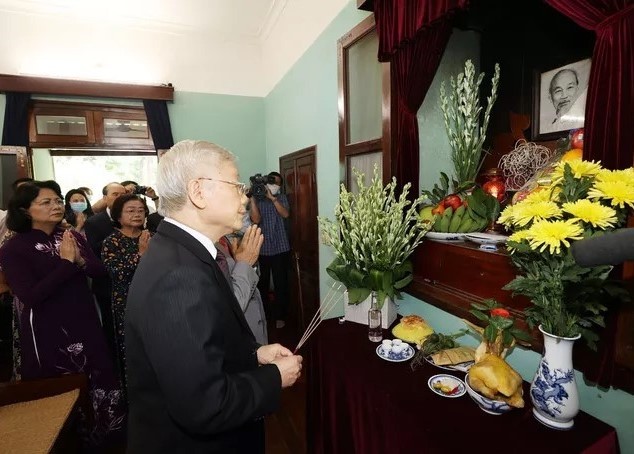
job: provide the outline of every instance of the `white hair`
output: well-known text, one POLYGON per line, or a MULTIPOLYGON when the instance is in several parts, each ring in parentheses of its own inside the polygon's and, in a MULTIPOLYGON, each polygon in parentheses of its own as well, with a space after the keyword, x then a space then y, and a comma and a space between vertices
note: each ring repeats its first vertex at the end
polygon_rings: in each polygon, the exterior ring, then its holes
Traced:
POLYGON ((165 217, 181 210, 186 204, 188 198, 187 191, 187 185, 190 180, 204 176, 200 174, 200 167, 205 164, 218 167, 226 163, 231 163, 235 165, 235 156, 227 150, 215 144, 203 141, 184 140, 177 143, 161 156, 158 166, 158 172, 156 184, 157 190, 160 195, 159 213, 165 217))

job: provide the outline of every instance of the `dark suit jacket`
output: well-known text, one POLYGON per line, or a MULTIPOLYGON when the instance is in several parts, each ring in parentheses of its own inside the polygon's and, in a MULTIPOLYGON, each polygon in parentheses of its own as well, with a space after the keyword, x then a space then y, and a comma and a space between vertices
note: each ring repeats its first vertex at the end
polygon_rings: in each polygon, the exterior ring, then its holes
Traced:
MULTIPOLYGON (((92 280, 92 290, 100 306, 102 322, 107 340, 111 349, 114 349, 114 327, 112 323, 111 306, 112 291, 110 277, 108 275, 98 278, 92 280)), ((98 258, 101 259, 101 250, 104 239, 114 232, 114 225, 106 210, 88 218, 84 226, 87 241, 90 247, 98 258)))
POLYGON ((129 407, 128 453, 264 453, 264 433, 262 416, 277 409, 281 394, 281 378, 276 365, 258 366, 255 351, 258 347, 230 286, 213 258, 201 243, 185 231, 168 222, 162 222, 138 266, 128 294, 125 333, 129 407))
POLYGON ((101 249, 104 239, 114 232, 114 226, 110 217, 106 211, 104 211, 88 218, 85 223, 84 228, 87 240, 91 248, 97 257, 101 257, 101 249))

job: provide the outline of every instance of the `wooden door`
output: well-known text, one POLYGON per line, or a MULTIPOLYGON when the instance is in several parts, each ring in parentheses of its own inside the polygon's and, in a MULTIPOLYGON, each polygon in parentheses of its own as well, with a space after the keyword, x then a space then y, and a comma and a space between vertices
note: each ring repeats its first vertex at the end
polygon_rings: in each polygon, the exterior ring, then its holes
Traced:
POLYGON ((8 202, 13 193, 11 185, 16 179, 27 177, 33 177, 32 164, 29 152, 26 147, 10 146, 0 146, 0 209, 6 210, 8 206, 8 202))
POLYGON ((301 334, 317 309, 320 300, 319 291, 318 227, 317 214, 316 153, 316 147, 314 146, 280 157, 280 168, 291 210, 289 226, 289 235, 291 243, 291 302, 292 306, 291 313, 297 321, 298 332, 301 334), (299 280, 297 270, 297 263, 299 267, 299 280))

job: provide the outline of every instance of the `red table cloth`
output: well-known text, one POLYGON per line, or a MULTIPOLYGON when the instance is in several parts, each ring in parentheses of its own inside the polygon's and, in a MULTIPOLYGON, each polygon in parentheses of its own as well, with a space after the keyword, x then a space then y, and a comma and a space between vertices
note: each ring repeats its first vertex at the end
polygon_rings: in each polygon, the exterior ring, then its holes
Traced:
MULTIPOLYGON (((617 434, 613 427, 583 412, 579 413, 575 419, 575 425, 570 431, 559 431, 547 428, 534 419, 528 389, 530 384, 524 383, 525 408, 497 416, 484 413, 467 394, 458 398, 447 398, 436 395, 428 388, 427 381, 433 375, 446 372, 464 380, 464 373, 444 371, 427 363, 413 372, 410 367, 410 362, 392 363, 379 358, 375 351, 378 345, 367 340, 367 326, 332 319, 324 321, 309 341, 310 357, 308 376, 308 452, 331 454, 441 453, 448 452, 475 453, 487 452, 540 453, 619 453, 617 434)), ((393 338, 389 331, 384 331, 384 337, 393 338)))

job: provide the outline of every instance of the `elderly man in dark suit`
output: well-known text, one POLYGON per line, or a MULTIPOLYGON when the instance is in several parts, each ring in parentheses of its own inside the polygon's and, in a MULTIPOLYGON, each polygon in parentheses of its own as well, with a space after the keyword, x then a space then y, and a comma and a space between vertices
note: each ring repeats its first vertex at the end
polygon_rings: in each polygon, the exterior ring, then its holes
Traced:
POLYGON ((126 189, 119 183, 114 182, 106 185, 102 190, 103 196, 103 200, 106 205, 106 210, 87 219, 85 225, 85 231, 87 240, 91 248, 97 257, 101 257, 101 247, 104 239, 110 235, 114 230, 113 222, 110 216, 110 211, 115 200, 120 196, 126 193, 126 189))
POLYGON ((165 217, 137 269, 128 294, 126 318, 126 340, 129 404, 129 426, 128 453, 264 453, 264 433, 263 416, 278 408, 282 388, 292 386, 300 375, 302 358, 278 344, 261 346, 256 342, 230 285, 216 262, 217 251, 214 244, 220 237, 240 228, 246 204, 246 186, 239 182, 233 154, 208 142, 183 141, 171 148, 159 162, 157 188, 161 198, 160 210, 165 217))

